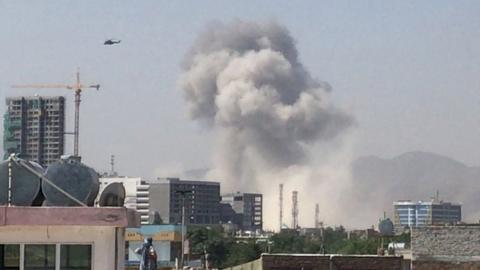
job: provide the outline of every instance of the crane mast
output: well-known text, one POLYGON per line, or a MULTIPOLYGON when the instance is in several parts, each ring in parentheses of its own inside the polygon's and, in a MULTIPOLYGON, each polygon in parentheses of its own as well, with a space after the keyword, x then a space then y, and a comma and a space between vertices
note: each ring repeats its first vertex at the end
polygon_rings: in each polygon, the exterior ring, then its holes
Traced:
POLYGON ((46 89, 66 89, 75 91, 75 105, 74 128, 74 156, 79 157, 79 141, 80 127, 79 129, 80 123, 80 113, 81 93, 83 89, 92 88, 99 90, 100 84, 82 85, 80 81, 80 73, 77 69, 76 78, 76 83, 72 85, 62 84, 41 84, 19 85, 13 85, 12 88, 23 88, 46 89))

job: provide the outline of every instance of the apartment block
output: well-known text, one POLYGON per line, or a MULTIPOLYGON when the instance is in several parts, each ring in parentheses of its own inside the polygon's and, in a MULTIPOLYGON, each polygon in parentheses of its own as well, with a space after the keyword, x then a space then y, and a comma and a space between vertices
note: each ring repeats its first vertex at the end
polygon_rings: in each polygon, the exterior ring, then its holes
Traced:
POLYGON ((36 162, 45 167, 56 161, 63 155, 64 151, 65 117, 65 98, 60 96, 54 97, 48 97, 35 96, 31 97, 11 97, 6 99, 7 110, 4 116, 4 159, 8 158, 11 153, 15 153, 26 159, 36 162))

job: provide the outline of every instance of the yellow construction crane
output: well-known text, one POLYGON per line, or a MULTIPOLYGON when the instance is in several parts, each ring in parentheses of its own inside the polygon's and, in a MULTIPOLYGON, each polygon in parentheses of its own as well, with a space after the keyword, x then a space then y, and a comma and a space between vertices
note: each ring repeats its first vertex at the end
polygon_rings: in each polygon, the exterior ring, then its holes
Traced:
POLYGON ((18 85, 13 85, 12 88, 32 88, 36 89, 43 88, 51 89, 58 88, 71 90, 75 90, 75 111, 74 136, 74 156, 79 157, 79 115, 81 98, 81 94, 82 90, 90 88, 94 88, 98 91, 101 85, 97 84, 89 85, 84 85, 80 83, 80 73, 77 69, 76 78, 76 83, 72 85, 62 84, 40 84, 18 85))

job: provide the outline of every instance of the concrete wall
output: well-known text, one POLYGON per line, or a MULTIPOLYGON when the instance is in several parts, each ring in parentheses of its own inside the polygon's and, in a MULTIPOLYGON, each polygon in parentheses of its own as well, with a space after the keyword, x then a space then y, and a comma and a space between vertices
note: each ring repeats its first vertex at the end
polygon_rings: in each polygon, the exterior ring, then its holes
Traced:
POLYGON ((402 257, 384 256, 352 256, 305 254, 263 254, 261 258, 255 261, 245 264, 229 268, 226 269, 231 270, 295 270, 299 269, 308 270, 394 270, 401 270, 408 269, 408 266, 404 265, 402 257))
POLYGON ((395 257, 357 256, 334 256, 331 258, 332 266, 331 270, 382 270, 386 269, 393 270, 401 270, 405 269, 403 265, 403 258, 399 257, 395 257))
POLYGON ((416 270, 475 270, 480 269, 480 262, 448 262, 428 261, 418 261, 414 263, 413 269, 416 270))
POLYGON ((0 244, 55 244, 59 243, 68 244, 92 244, 92 265, 94 270, 109 269, 115 269, 115 260, 117 260, 117 269, 123 269, 124 257, 125 251, 123 233, 123 229, 118 229, 116 234, 115 227, 101 226, 0 226, 0 244), (116 251, 115 249, 115 243, 116 239, 118 244, 116 251), (115 256, 117 252, 118 257, 115 256))
POLYGON ((480 256, 480 226, 450 226, 448 227, 432 227, 416 228, 412 229, 412 240, 411 244, 413 257, 449 256, 459 256, 463 257, 470 256, 480 256))
POLYGON ((277 255, 270 254, 262 256, 263 262, 263 270, 296 269, 300 269, 300 267, 306 270, 310 269, 311 270, 330 270, 330 256, 304 255, 277 255))
POLYGON ((443 269, 447 270, 452 269, 480 269, 480 226, 437 226, 433 227, 416 228, 412 229, 411 245, 412 255, 412 269, 428 270, 443 269))
POLYGON ((254 261, 240 265, 228 268, 225 268, 225 270, 262 270, 262 259, 259 259, 254 261))

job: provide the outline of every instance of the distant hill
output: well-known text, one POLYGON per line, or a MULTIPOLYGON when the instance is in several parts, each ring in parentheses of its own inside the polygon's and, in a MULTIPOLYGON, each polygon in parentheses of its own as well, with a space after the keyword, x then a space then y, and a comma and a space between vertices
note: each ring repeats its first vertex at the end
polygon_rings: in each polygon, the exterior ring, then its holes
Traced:
POLYGON ((480 220, 480 167, 469 167, 462 163, 447 157, 427 152, 409 152, 390 159, 384 159, 373 156, 362 157, 352 163, 352 186, 348 192, 349 200, 357 206, 353 211, 359 215, 363 214, 374 218, 371 214, 385 211, 392 213, 392 202, 396 200, 410 199, 414 201, 423 200, 429 200, 438 189, 440 193, 440 200, 463 203, 463 218, 471 222, 480 220), (361 211, 360 213, 354 211, 361 211))
MULTIPOLYGON (((393 210, 393 201, 398 200, 427 201, 439 191, 441 200, 462 203, 463 219, 470 222, 477 222, 480 218, 480 167, 469 167, 462 163, 447 157, 432 153, 418 151, 405 153, 390 159, 384 159, 374 156, 368 156, 359 158, 351 163, 352 180, 350 185, 340 190, 340 200, 335 202, 335 210, 344 225, 361 228, 372 225, 377 225, 378 219, 383 216, 383 210, 391 217, 393 210)), ((203 168, 184 172, 183 177, 190 179, 205 179, 209 169, 203 168)))

